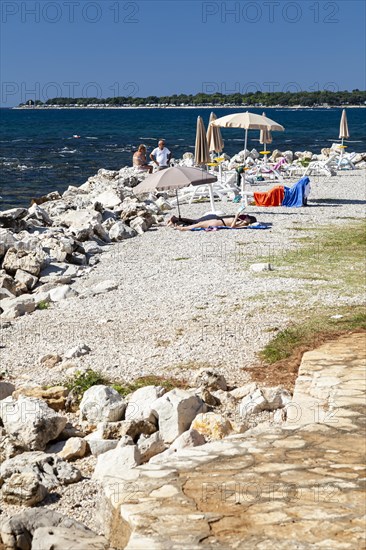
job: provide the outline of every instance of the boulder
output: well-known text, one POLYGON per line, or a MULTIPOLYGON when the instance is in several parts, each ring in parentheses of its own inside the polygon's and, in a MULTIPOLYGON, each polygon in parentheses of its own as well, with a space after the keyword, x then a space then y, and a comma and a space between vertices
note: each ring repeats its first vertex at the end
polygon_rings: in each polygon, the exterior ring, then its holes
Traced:
POLYGON ((117 193, 111 190, 107 190, 100 194, 95 197, 95 201, 99 203, 103 206, 103 209, 109 208, 113 208, 121 204, 121 200, 120 196, 117 195, 117 193))
POLYGON ((141 456, 141 463, 147 462, 154 456, 164 451, 167 447, 162 438, 159 432, 155 432, 155 433, 149 436, 145 435, 141 435, 138 441, 137 446, 141 456))
POLYGON ((155 203, 158 207, 160 211, 167 211, 172 210, 172 205, 166 200, 162 197, 159 197, 155 202, 155 203))
POLYGON ((103 439, 102 435, 97 431, 89 434, 85 437, 85 441, 86 441, 90 451, 93 456, 98 456, 104 453, 117 447, 118 443, 118 439, 103 439))
POLYGON ((262 388, 262 393, 265 398, 267 402, 266 406, 266 410, 271 411, 285 407, 292 400, 292 396, 290 392, 280 386, 272 388, 262 388))
POLYGON ((7 397, 11 396, 14 391, 15 391, 15 387, 12 383, 1 381, 0 382, 0 400, 6 399, 7 397))
POLYGON ((43 450, 46 446, 48 442, 56 438, 66 425, 67 419, 59 415, 46 404, 43 400, 20 395, 18 400, 8 397, 0 402, 0 418, 8 435, 26 450, 43 450))
POLYGON ((46 257, 41 249, 35 250, 17 249, 11 246, 6 253, 3 262, 3 267, 9 274, 15 274, 18 269, 25 271, 36 277, 40 274, 41 269, 44 267, 46 257))
POLYGON ((11 276, 4 273, 4 274, 0 275, 0 289, 8 290, 6 291, 10 292, 9 297, 13 297, 17 296, 18 293, 17 288, 17 284, 16 282, 11 276))
POLYGON ((122 472, 128 469, 134 468, 141 464, 141 456, 138 447, 135 445, 126 445, 128 446, 118 447, 102 454, 98 457, 96 467, 93 475, 93 479, 101 481, 110 477, 117 476, 122 472))
POLYGON ((86 420, 91 424, 96 424, 103 421, 114 422, 122 419, 126 407, 126 403, 119 393, 114 389, 104 385, 91 386, 84 394, 80 406, 80 416, 81 420, 86 420))
POLYGON ((28 210, 28 212, 25 218, 27 220, 32 218, 40 221, 44 224, 50 226, 52 225, 52 221, 48 213, 42 208, 36 204, 33 204, 28 210))
POLYGON ((191 429, 195 430, 207 438, 214 440, 221 439, 231 433, 233 429, 231 424, 229 420, 223 417, 222 415, 211 412, 206 413, 202 413, 196 416, 191 425, 191 429))
POLYGON ((121 221, 118 221, 111 226, 108 232, 109 236, 112 241, 121 241, 133 237, 137 235, 137 231, 130 227, 126 224, 121 221))
POLYGON ((180 435, 189 428, 195 417, 200 413, 206 411, 206 406, 200 397, 196 395, 180 389, 173 389, 155 401, 152 408, 153 412, 158 417, 159 430, 164 442, 170 444, 180 435))
POLYGON ((59 411, 65 408, 65 404, 67 396, 69 391, 66 387, 60 386, 56 386, 49 388, 45 389, 41 387, 26 387, 17 389, 13 394, 13 398, 16 399, 21 395, 23 396, 36 398, 41 399, 46 402, 49 407, 55 411, 59 411))
POLYGON ((84 457, 87 451, 87 442, 83 438, 77 437, 73 437, 68 439, 62 449, 58 454, 59 457, 65 460, 73 460, 84 457))
POLYGON ((7 550, 14 550, 18 549, 25 550, 83 550, 87 548, 90 550, 107 550, 109 546, 106 541, 104 546, 97 546, 103 541, 103 537, 98 537, 90 530, 80 523, 66 516, 64 516, 52 510, 38 508, 34 510, 29 509, 15 515, 8 519, 6 518, 1 522, 0 531, 0 537, 7 550), (52 545, 44 546, 50 542, 50 536, 52 541, 52 545), (80 546, 78 541, 82 541, 80 546), (56 534, 56 538, 52 535, 56 534))
POLYGON ((156 417, 152 411, 152 404, 165 393, 166 390, 160 386, 146 386, 141 388, 140 388, 128 396, 128 402, 125 415, 125 420, 147 420, 150 422, 156 422, 156 417))
POLYGON ((22 295, 15 298, 7 298, 2 300, 0 306, 3 311, 2 317, 9 319, 14 319, 23 315, 34 311, 36 307, 36 302, 33 296, 26 295, 22 295))
POLYGON ((248 395, 254 392, 257 388, 257 384, 252 382, 234 389, 230 391, 231 396, 235 398, 236 399, 242 399, 248 395))
POLYGON ((211 390, 222 390, 227 391, 227 384, 224 376, 217 371, 212 369, 201 369, 196 376, 194 380, 194 385, 198 387, 202 387, 211 390))
POLYGON ((262 392, 259 388, 252 393, 243 398, 239 406, 239 415, 244 418, 249 415, 257 413, 266 409, 267 401, 262 392))
POLYGON ((9 248, 14 246, 17 241, 16 237, 10 229, 0 228, 0 258, 5 255, 6 252, 9 248))
POLYGON ((20 285, 25 285, 26 289, 28 290, 32 290, 38 282, 38 278, 23 270, 19 269, 18 269, 15 274, 14 278, 16 282, 22 284, 20 285))
POLYGON ((145 218, 141 216, 137 216, 130 221, 130 227, 135 230, 137 234, 142 234, 147 231, 152 224, 152 222, 149 223, 145 218))
POLYGON ((66 485, 77 482, 81 479, 81 474, 79 470, 59 457, 55 455, 37 451, 35 452, 26 452, 4 461, 0 467, 0 485, 8 482, 14 474, 27 473, 33 473, 41 484, 49 490, 53 489, 61 485, 66 485))
POLYGON ((105 422, 98 424, 98 429, 104 439, 119 439, 125 436, 129 436, 135 441, 141 434, 150 435, 157 431, 156 423, 149 422, 148 420, 141 419, 139 420, 128 420, 116 422, 105 422))
POLYGON ((43 500, 48 494, 46 487, 40 482, 36 474, 31 472, 14 473, 7 481, 2 488, 1 493, 2 498, 6 504, 28 506, 34 506, 43 500))
POLYGON ((14 208, 4 211, 0 212, 0 225, 4 227, 12 227, 16 222, 25 217, 28 212, 26 208, 14 208))
POLYGON ((249 415, 263 411, 273 411, 285 407, 292 399, 290 392, 279 386, 280 387, 257 389, 252 393, 243 398, 239 406, 239 415, 244 418, 249 415))
POLYGON ((53 302, 58 302, 62 300, 74 297, 76 297, 78 294, 71 286, 66 284, 67 285, 58 285, 53 289, 50 290, 49 293, 50 300, 53 302))

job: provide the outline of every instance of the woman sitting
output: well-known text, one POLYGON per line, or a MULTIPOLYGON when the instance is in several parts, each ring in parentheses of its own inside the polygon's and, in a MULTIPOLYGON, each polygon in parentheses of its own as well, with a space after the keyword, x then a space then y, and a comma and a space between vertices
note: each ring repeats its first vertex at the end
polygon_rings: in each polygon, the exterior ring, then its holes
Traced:
POLYGON ((151 174, 153 170, 153 166, 149 164, 148 165, 146 154, 146 146, 142 144, 138 146, 138 150, 133 154, 133 166, 136 168, 140 171, 148 171, 149 174, 151 174))
POLYGON ((166 225, 172 226, 176 229, 182 231, 188 231, 193 229, 202 228, 218 227, 239 228, 247 226, 256 222, 256 217, 239 213, 234 216, 228 215, 220 216, 216 214, 209 214, 197 219, 177 218, 176 216, 172 216, 166 225))

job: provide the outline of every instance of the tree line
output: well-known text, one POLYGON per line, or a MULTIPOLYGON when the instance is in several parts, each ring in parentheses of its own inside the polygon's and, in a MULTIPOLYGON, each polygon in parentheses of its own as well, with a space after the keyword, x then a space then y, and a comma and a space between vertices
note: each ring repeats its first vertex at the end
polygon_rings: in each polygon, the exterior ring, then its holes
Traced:
POLYGON ((366 105, 366 91, 357 90, 350 91, 318 91, 308 92, 304 91, 298 92, 251 92, 243 95, 239 93, 227 94, 215 93, 211 94, 199 93, 195 95, 189 94, 176 94, 169 96, 128 97, 88 98, 76 98, 56 97, 43 102, 39 100, 27 102, 26 104, 44 106, 50 105, 67 106, 105 105, 114 106, 144 106, 148 105, 183 106, 202 106, 206 105, 219 106, 278 106, 300 106, 313 107, 325 105, 331 106, 366 105))

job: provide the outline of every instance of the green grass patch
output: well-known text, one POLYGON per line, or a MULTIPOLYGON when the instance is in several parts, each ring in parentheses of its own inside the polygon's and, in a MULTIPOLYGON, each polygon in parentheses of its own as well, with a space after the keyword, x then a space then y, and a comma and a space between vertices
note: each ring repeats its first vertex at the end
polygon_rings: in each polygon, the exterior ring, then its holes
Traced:
POLYGON ((283 270, 277 269, 272 273, 277 277, 287 277, 311 280, 320 280, 327 281, 336 288, 343 290, 347 295, 363 292, 365 286, 366 226, 365 221, 361 223, 344 226, 335 226, 318 228, 311 237, 295 240, 300 245, 294 250, 285 250, 273 256, 272 263, 279 268, 289 268, 283 270))
POLYGON ((272 364, 290 357, 296 354, 299 350, 314 349, 320 342, 332 339, 344 333, 355 331, 366 331, 366 308, 362 306, 355 307, 343 307, 331 310, 318 314, 316 312, 298 323, 294 323, 285 329, 280 331, 264 348, 259 355, 262 360, 268 364, 272 364), (339 318, 332 318, 334 314, 343 316, 339 318))
POLYGON ((96 385, 106 385, 111 387, 123 396, 127 395, 142 387, 153 385, 162 386, 168 391, 176 387, 185 388, 187 387, 186 382, 178 379, 152 375, 139 378, 130 383, 114 382, 112 383, 110 379, 98 371, 91 369, 84 371, 78 371, 63 384, 73 395, 77 403, 80 402, 85 391, 96 385))
POLYGON ((63 385, 67 387, 73 394, 76 400, 80 401, 85 391, 91 387, 97 385, 108 385, 108 381, 100 372, 89 369, 85 371, 76 371, 63 385))
POLYGON ((174 258, 173 261, 183 261, 191 259, 190 257, 176 257, 178 258, 174 258))
POLYGON ((44 301, 40 301, 37 306, 37 309, 41 310, 45 310, 49 308, 50 307, 50 303, 48 301, 42 300, 44 301))

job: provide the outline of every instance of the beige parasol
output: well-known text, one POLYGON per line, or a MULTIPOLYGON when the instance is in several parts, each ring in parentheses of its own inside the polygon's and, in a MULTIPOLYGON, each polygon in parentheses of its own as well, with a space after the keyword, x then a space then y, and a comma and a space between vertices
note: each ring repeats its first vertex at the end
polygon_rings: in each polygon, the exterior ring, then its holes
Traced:
POLYGON ((216 115, 211 111, 207 133, 207 139, 209 152, 214 152, 219 153, 224 149, 224 144, 219 127, 212 124, 211 123, 217 119, 216 115))
POLYGON ((180 218, 180 211, 178 197, 178 189, 184 188, 190 185, 201 185, 210 184, 216 182, 217 178, 210 173, 199 168, 180 166, 175 166, 154 173, 148 176, 132 190, 137 194, 148 193, 154 191, 165 191, 172 190, 176 191, 178 212, 180 218))
POLYGON ((346 111, 347 110, 343 109, 340 124, 340 128, 339 137, 342 141, 342 147, 344 139, 348 139, 350 137, 349 133, 348 126, 346 111))
MULTIPOLYGON (((211 124, 222 127, 233 128, 241 128, 245 129, 245 133, 244 152, 247 148, 247 144, 248 130, 251 129, 277 131, 284 131, 284 127, 271 119, 262 115, 248 112, 244 112, 240 113, 235 113, 219 118, 211 124)), ((244 192, 245 180, 245 170, 243 173, 241 190, 244 192)))
MULTIPOLYGON (((272 137, 271 130, 270 130, 267 128, 260 130, 260 137, 259 142, 264 145, 264 149, 266 152, 266 144, 268 144, 272 143, 272 137)), ((265 112, 264 113, 263 111, 262 116, 265 117, 265 112)))
POLYGON ((204 165, 211 161, 209 154, 208 146, 205 128, 202 117, 198 116, 197 121, 196 137, 195 148, 195 165, 204 165))

